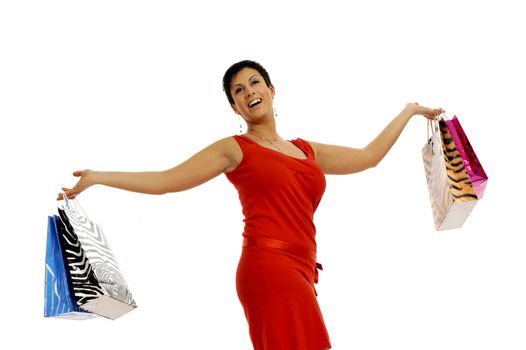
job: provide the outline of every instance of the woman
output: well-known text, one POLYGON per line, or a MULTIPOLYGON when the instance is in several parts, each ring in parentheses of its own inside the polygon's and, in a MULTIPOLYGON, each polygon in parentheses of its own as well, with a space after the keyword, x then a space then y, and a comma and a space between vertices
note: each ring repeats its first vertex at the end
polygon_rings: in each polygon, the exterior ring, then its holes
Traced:
POLYGON ((88 170, 74 172, 73 175, 81 178, 73 188, 62 188, 68 198, 73 198, 92 185, 99 184, 141 193, 162 194, 190 189, 224 173, 237 189, 243 209, 245 226, 242 252, 236 276, 237 292, 248 322, 251 339, 255 350, 322 350, 332 348, 316 298, 317 269, 322 267, 316 261, 316 246, 313 216, 325 189, 325 174, 351 174, 376 166, 390 149, 412 116, 421 115, 431 119, 442 113, 443 109, 430 109, 411 102, 401 112, 370 144, 361 149, 323 144, 299 139, 288 141, 279 136, 276 126, 273 105, 275 91, 267 72, 258 62, 242 61, 231 66, 224 75, 223 87, 232 109, 247 122, 247 133, 225 138, 215 142, 174 168, 156 172, 100 172, 88 170))

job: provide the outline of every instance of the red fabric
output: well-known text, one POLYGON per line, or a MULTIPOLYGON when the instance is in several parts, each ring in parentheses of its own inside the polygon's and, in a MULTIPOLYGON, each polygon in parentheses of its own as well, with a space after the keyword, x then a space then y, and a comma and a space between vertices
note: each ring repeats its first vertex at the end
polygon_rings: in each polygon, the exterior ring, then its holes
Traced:
POLYGON ((309 143, 299 138, 291 141, 305 153, 307 159, 294 158, 260 145, 246 136, 236 135, 235 139, 243 151, 243 159, 236 169, 226 175, 237 189, 243 210, 245 227, 243 234, 245 241, 237 271, 236 280, 237 292, 249 325, 250 336, 255 350, 319 350, 332 347, 317 300, 314 285, 317 277, 316 250, 316 230, 313 221, 313 215, 322 197, 326 184, 324 175, 315 160, 313 151, 309 143), (254 241, 272 243, 268 244, 253 244, 254 241))

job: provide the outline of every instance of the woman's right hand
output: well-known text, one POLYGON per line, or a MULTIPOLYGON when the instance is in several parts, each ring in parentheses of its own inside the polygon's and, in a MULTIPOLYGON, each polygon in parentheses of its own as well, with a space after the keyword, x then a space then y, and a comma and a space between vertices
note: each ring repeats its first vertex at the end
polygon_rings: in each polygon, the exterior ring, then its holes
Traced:
POLYGON ((421 115, 431 120, 436 120, 437 116, 445 112, 442 108, 437 108, 433 109, 422 106, 415 102, 416 103, 407 103, 405 109, 406 110, 408 111, 411 116, 416 115, 421 115))
POLYGON ((88 169, 84 170, 80 170, 73 172, 73 176, 80 178, 74 187, 70 188, 62 187, 63 192, 58 194, 57 200, 61 200, 65 198, 63 198, 63 193, 67 196, 68 199, 73 199, 83 191, 94 184, 94 171, 88 169))

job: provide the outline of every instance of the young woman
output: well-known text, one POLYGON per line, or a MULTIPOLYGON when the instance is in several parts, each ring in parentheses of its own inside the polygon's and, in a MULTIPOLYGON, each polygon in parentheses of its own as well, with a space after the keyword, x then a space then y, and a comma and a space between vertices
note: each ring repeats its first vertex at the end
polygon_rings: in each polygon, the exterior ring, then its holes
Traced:
POLYGON ((238 191, 243 210, 245 226, 242 251, 236 275, 237 292, 249 325, 250 336, 255 350, 323 350, 332 348, 317 300, 314 285, 320 265, 316 263, 316 234, 313 216, 325 189, 325 174, 352 174, 376 166, 391 148, 412 116, 421 115, 433 119, 444 110, 428 108, 409 102, 405 107, 372 142, 362 149, 318 143, 301 139, 285 140, 278 134, 273 106, 275 91, 267 71, 255 61, 241 61, 231 66, 224 75, 223 87, 232 109, 245 120, 248 129, 245 134, 226 137, 213 143, 184 162, 168 170, 147 172, 105 172, 88 170, 76 171, 72 174, 80 178, 74 188, 62 188, 68 198, 74 198, 90 186, 98 184, 141 193, 162 194, 190 189, 224 173, 238 191))

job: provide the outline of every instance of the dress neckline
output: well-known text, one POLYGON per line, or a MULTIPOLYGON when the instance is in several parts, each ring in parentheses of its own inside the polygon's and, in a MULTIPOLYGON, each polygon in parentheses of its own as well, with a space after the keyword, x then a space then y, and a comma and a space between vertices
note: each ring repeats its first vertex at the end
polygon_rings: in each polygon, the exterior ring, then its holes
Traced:
POLYGON ((298 158, 278 151, 272 148, 266 147, 261 145, 254 140, 249 137, 245 135, 236 135, 242 137, 247 140, 248 140, 252 143, 256 144, 258 147, 269 150, 270 151, 275 153, 280 154, 288 158, 291 158, 296 160, 305 161, 310 159, 309 153, 304 150, 295 143, 294 140, 285 140, 294 144, 306 157, 307 158, 298 158))

